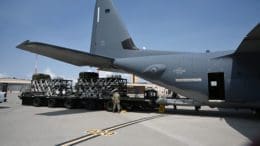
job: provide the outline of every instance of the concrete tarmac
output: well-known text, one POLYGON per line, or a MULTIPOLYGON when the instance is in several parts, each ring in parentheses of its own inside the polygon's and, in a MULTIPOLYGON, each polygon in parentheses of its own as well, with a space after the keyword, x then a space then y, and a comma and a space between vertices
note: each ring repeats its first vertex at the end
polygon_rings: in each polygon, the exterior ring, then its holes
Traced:
POLYGON ((178 110, 174 112, 171 108, 167 108, 167 112, 163 114, 152 112, 137 112, 113 113, 105 111, 89 111, 82 109, 74 109, 70 110, 63 108, 57 108, 22 106, 21 102, 15 94, 7 96, 9 102, 0 104, 0 145, 3 146, 39 146, 68 145, 91 146, 95 145, 102 146, 159 146, 214 146, 246 146, 256 139, 260 137, 260 119, 256 117, 246 110, 237 111, 233 110, 225 110, 211 109, 203 107, 201 111, 197 112, 192 108, 182 107, 178 110))

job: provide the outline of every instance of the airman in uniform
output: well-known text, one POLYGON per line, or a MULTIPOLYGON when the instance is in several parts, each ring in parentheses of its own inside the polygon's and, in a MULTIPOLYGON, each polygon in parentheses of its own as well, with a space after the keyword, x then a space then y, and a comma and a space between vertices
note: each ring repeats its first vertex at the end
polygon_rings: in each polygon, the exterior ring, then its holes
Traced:
POLYGON ((112 100, 113 104, 113 112, 116 112, 116 108, 118 113, 119 112, 121 111, 120 100, 120 95, 118 91, 118 89, 114 89, 112 92, 113 92, 112 100))

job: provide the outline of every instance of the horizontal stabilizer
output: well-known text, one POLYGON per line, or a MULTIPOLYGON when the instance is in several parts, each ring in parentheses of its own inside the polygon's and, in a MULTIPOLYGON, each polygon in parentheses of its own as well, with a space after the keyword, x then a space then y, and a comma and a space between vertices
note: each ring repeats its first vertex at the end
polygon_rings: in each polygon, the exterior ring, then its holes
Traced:
POLYGON ((53 45, 36 42, 25 41, 17 46, 17 48, 34 53, 42 55, 48 57, 58 60, 75 65, 80 66, 90 66, 102 68, 110 68, 112 67, 113 59, 92 54, 76 50, 74 50, 57 46, 53 45))
POLYGON ((248 34, 241 43, 235 53, 235 55, 243 54, 247 54, 260 53, 260 24, 256 25, 258 26, 255 26, 253 30, 249 33, 248 34))

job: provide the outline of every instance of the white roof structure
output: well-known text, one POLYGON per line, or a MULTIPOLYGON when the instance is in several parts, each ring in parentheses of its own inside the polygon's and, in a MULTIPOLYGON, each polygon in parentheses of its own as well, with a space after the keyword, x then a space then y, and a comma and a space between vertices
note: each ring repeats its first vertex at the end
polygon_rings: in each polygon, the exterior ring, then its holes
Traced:
POLYGON ((29 84, 32 82, 29 80, 22 79, 8 78, 0 78, 0 85, 1 83, 16 84, 29 84))

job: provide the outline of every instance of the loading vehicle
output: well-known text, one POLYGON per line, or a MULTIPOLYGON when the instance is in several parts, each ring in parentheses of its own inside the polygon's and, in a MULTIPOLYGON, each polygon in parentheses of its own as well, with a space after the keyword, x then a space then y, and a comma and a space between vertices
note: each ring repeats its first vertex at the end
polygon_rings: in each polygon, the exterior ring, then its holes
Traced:
POLYGON ((113 104, 111 99, 113 90, 117 89, 120 95, 121 105, 123 109, 130 110, 141 110, 154 109, 158 107, 156 103, 158 96, 156 91, 151 89, 147 90, 141 90, 144 92, 138 93, 144 95, 141 97, 132 97, 128 96, 127 80, 122 78, 119 76, 114 76, 103 78, 99 78, 99 73, 89 72, 81 72, 75 86, 72 85, 72 80, 58 79, 51 79, 50 75, 41 74, 37 74, 33 75, 30 89, 20 94, 19 97, 22 101, 22 105, 45 106, 52 107, 63 106, 67 108, 74 108, 83 107, 89 110, 105 110, 112 111, 113 104))

